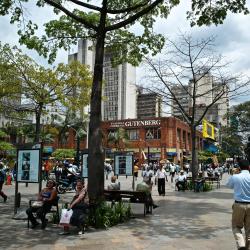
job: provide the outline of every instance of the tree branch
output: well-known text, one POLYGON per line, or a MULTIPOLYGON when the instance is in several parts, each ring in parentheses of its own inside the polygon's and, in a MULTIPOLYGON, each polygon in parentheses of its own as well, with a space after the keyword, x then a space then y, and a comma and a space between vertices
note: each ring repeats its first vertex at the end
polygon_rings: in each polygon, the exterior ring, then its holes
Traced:
POLYGON ((75 0, 68 0, 70 1, 77 5, 84 7, 89 9, 99 11, 100 13, 101 9, 101 8, 97 6, 82 2, 83 1, 75 0))
POLYGON ((67 9, 61 5, 52 0, 44 0, 45 2, 51 6, 52 6, 57 9, 62 11, 63 12, 68 16, 84 25, 86 28, 93 29, 93 30, 97 31, 97 27, 95 26, 91 23, 82 18, 79 17, 71 12, 67 9))
POLYGON ((139 4, 137 4, 137 5, 122 9, 115 10, 109 9, 107 9, 107 12, 110 14, 120 14, 124 13, 131 12, 139 8, 143 7, 148 4, 149 0, 143 2, 139 4))
POLYGON ((106 30, 106 32, 118 29, 126 26, 126 25, 130 24, 135 21, 139 18, 148 13, 152 10, 158 5, 164 1, 162 0, 155 0, 154 2, 140 11, 138 12, 134 15, 125 20, 113 25, 107 26, 105 30, 106 30))

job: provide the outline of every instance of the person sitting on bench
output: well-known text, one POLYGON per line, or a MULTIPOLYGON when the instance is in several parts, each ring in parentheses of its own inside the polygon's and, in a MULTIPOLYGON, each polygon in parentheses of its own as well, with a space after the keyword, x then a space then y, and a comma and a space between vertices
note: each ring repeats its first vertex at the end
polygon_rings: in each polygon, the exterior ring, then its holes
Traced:
POLYGON ((181 170, 180 173, 181 174, 177 177, 176 182, 176 186, 178 190, 178 191, 183 190, 185 190, 185 186, 187 178, 185 174, 184 175, 184 170, 181 170))
MULTIPOLYGON (((73 210, 73 213, 70 219, 70 225, 76 226, 80 231, 77 233, 80 235, 84 233, 84 223, 86 223, 89 206, 89 202, 88 197, 87 188, 85 185, 84 180, 78 179, 76 183, 76 192, 68 208, 73 210)), ((64 232, 61 234, 69 234, 69 226, 64 226, 64 232)))
POLYGON ((195 192, 200 192, 203 188, 205 182, 205 178, 203 176, 203 172, 201 171, 199 171, 197 179, 195 181, 195 188, 194 186, 195 192))
POLYGON ((149 208, 151 205, 153 208, 154 209, 158 207, 158 205, 155 205, 153 200, 152 197, 151 193, 152 187, 152 182, 150 178, 146 177, 144 177, 142 182, 137 184, 136 188, 136 192, 137 191, 145 192, 147 194, 146 209, 147 209, 146 213, 150 213, 149 208))
POLYGON ((57 192, 55 188, 55 184, 56 185, 54 180, 48 180, 47 183, 46 187, 39 193, 37 201, 40 201, 40 206, 39 204, 35 206, 35 204, 26 210, 26 212, 28 216, 28 218, 32 224, 31 228, 35 229, 34 228, 39 225, 39 224, 33 214, 34 213, 36 213, 38 218, 40 218, 42 223, 42 229, 45 229, 46 225, 47 225, 46 214, 50 211, 52 206, 55 205, 58 201, 57 192))
POLYGON ((116 182, 117 178, 116 176, 112 176, 111 178, 111 182, 108 186, 107 189, 110 190, 120 190, 120 182, 118 183, 116 182))

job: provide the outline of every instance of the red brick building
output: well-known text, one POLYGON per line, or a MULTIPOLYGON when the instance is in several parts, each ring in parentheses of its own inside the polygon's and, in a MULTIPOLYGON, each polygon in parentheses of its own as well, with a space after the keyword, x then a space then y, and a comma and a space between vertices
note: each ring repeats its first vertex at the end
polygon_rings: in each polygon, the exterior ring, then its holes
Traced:
MULTIPOLYGON (((189 126, 179 119, 172 117, 161 117, 163 118, 141 119, 134 119, 102 122, 102 130, 104 134, 104 146, 107 152, 119 150, 134 151, 135 157, 141 162, 146 158, 148 158, 152 161, 156 161, 162 159, 168 159, 174 162, 178 162, 189 161, 191 154, 191 138, 189 126), (119 143, 119 147, 116 145, 109 142, 109 135, 114 135, 119 128, 125 129, 128 139, 127 143, 119 143)), ((198 150, 202 150, 202 134, 197 131, 197 145, 198 150)))

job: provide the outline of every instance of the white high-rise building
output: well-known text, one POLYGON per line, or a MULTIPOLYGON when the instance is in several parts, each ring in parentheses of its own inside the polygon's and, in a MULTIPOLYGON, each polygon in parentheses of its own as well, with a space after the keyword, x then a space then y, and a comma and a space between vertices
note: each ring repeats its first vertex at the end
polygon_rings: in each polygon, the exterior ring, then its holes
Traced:
MULTIPOLYGON (((195 120, 199 119, 208 105, 212 103, 215 97, 221 89, 226 87, 215 81, 215 78, 209 73, 202 76, 197 75, 198 82, 196 84, 196 95, 197 97, 195 101, 196 103, 196 115, 195 120)), ((204 118, 218 127, 222 126, 226 126, 228 122, 226 118, 226 114, 229 108, 229 100, 227 96, 227 92, 226 89, 224 95, 214 104, 208 110, 204 118)), ((187 113, 189 113, 192 106, 192 101, 191 94, 188 94, 193 92, 193 81, 191 80, 188 85, 183 86, 179 85, 172 88, 172 90, 187 113)), ((172 115, 181 119, 182 115, 174 101, 172 101, 172 115)))
MULTIPOLYGON (((103 87, 102 115, 102 120, 110 120, 131 119, 136 118, 136 68, 126 62, 116 67, 112 67, 111 58, 112 60, 112 52, 106 51, 104 57, 104 65, 103 72, 104 76, 103 87)), ((92 48, 94 43, 92 41, 80 39, 78 42, 78 52, 74 54, 69 55, 69 62, 73 60, 77 60, 81 63, 89 66, 91 72, 93 72, 94 68, 95 54, 92 48)))

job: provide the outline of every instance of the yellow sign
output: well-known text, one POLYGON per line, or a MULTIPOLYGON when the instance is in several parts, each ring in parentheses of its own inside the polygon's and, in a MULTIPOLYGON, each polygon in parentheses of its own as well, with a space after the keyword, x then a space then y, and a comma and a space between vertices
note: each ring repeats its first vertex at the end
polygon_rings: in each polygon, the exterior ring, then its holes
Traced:
POLYGON ((215 140, 215 128, 212 124, 207 121, 208 120, 203 119, 202 124, 202 129, 203 137, 205 138, 209 138, 215 140))

